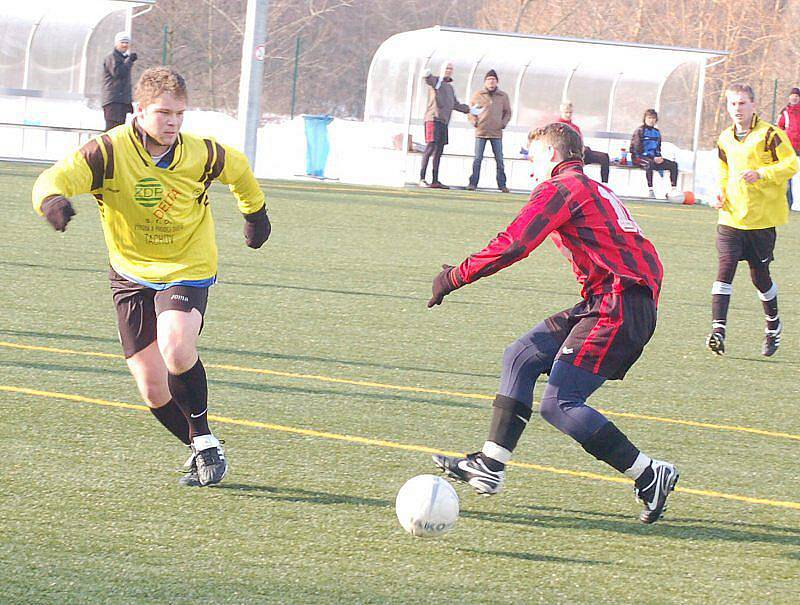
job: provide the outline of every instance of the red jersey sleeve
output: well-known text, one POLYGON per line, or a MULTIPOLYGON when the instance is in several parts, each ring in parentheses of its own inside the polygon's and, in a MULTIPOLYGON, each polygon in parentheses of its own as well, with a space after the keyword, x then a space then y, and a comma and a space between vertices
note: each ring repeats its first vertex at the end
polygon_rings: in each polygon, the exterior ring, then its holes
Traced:
POLYGON ((570 219, 571 214, 564 197, 553 184, 546 182, 539 186, 532 192, 530 200, 506 229, 498 234, 484 249, 471 255, 457 267, 457 276, 462 283, 471 283, 481 278, 495 273, 525 258, 545 240, 546 236, 570 219))

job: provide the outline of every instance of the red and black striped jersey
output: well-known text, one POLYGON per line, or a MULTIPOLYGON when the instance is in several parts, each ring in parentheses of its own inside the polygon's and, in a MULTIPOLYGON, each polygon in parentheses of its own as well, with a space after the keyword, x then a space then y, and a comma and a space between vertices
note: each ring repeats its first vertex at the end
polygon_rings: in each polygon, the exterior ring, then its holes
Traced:
POLYGON ((460 264, 454 277, 464 283, 470 283, 492 274, 525 258, 549 235, 559 250, 567 257, 582 288, 582 297, 611 292, 620 292, 634 285, 641 285, 650 289, 654 300, 658 301, 663 275, 663 268, 655 247, 643 234, 625 206, 609 188, 588 178, 583 172, 581 161, 572 160, 560 163, 553 171, 552 178, 542 183, 533 190, 529 201, 506 229, 498 234, 484 249, 470 256, 460 264))

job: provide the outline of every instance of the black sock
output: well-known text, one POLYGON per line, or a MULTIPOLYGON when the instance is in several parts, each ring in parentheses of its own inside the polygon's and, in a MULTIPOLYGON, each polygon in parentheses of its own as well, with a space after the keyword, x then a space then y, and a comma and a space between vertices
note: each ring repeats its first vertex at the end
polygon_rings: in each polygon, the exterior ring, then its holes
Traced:
POLYGON ((612 422, 607 422, 586 440, 581 445, 585 450, 596 458, 608 464, 621 473, 629 469, 635 462, 640 452, 612 422))
POLYGON ((177 438, 187 445, 191 443, 189 436, 189 426, 186 417, 172 398, 167 404, 157 408, 149 407, 150 411, 159 422, 177 438))
POLYGON ((712 328, 714 332, 720 332, 724 334, 726 327, 726 322, 731 295, 723 294, 712 294, 712 328))
POLYGON ((168 385, 174 401, 186 417, 189 425, 190 438, 201 435, 211 434, 207 419, 207 383, 206 374, 200 358, 190 370, 178 375, 168 373, 168 385))
POLYGON ((493 413, 489 433, 488 440, 512 452, 517 445, 519 439, 531 416, 532 408, 519 401, 501 394, 497 394, 493 403, 493 413))

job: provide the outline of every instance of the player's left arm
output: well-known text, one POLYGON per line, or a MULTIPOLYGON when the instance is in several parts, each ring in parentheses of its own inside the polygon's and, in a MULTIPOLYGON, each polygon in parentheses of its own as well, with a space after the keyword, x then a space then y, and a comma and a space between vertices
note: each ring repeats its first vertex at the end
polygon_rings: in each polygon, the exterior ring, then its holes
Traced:
POLYGON ((224 166, 219 177, 220 182, 227 184, 237 200, 238 208, 245 218, 244 235, 247 246, 256 249, 261 247, 267 240, 271 232, 271 225, 267 212, 264 194, 250 167, 245 155, 234 148, 216 143, 224 152, 224 166))
POLYGON ((778 129, 773 129, 768 134, 765 142, 765 146, 772 154, 772 158, 777 161, 765 166, 760 167, 756 171, 762 179, 769 181, 782 183, 787 181, 799 171, 800 165, 798 158, 785 131, 778 129))
POLYGON ((428 307, 440 304, 445 296, 454 290, 479 279, 493 274, 529 256, 532 251, 541 244, 548 235, 568 220, 571 215, 563 196, 552 183, 543 183, 532 192, 531 199, 507 228, 490 241, 484 249, 468 257, 457 268, 445 265, 435 279, 433 285, 433 295, 428 303, 428 307))

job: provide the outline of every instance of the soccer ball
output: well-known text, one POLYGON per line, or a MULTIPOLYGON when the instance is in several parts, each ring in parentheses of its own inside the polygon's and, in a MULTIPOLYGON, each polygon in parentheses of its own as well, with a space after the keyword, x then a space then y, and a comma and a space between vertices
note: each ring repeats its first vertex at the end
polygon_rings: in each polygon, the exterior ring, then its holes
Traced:
POLYGON ((406 531, 415 536, 428 537, 433 537, 441 535, 452 529, 456 522, 459 512, 459 499, 453 487, 441 477, 426 474, 416 476, 408 480, 399 490, 396 500, 396 512, 399 522, 406 531))

